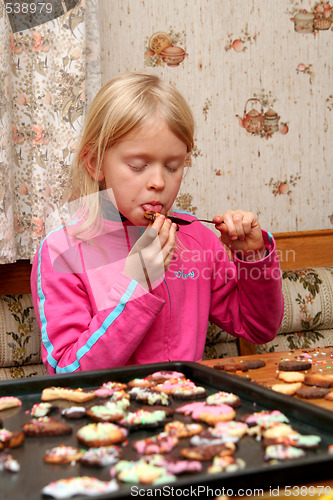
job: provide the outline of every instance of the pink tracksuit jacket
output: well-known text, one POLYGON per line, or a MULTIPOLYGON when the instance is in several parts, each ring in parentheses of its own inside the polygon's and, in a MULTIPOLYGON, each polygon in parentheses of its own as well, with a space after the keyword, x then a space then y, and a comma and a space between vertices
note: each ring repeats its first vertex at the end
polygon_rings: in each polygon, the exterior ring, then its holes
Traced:
MULTIPOLYGON (((276 335, 283 317, 283 300, 279 264, 272 235, 262 231, 268 254, 264 259, 254 262, 239 261, 236 256, 232 262, 215 233, 199 222, 195 222, 188 226, 181 226, 177 234, 177 247, 171 263, 162 280, 149 292, 122 273, 127 255, 144 230, 127 222, 118 222, 103 219, 103 231, 88 243, 73 236, 71 224, 53 231, 42 241, 34 259, 31 280, 31 286, 35 309, 42 337, 42 357, 49 373, 68 373, 76 371, 102 369, 134 364, 169 361, 202 360, 209 320, 236 337, 244 338, 258 344, 272 340, 276 335)), ((181 213, 182 218, 192 220, 193 215, 181 213)))

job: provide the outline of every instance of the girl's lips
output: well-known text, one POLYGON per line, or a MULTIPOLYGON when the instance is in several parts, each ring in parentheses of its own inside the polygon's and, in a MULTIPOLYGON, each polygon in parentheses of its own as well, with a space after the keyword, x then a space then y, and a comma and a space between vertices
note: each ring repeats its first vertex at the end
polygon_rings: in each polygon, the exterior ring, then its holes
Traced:
POLYGON ((163 205, 159 204, 152 204, 148 203, 143 205, 142 204, 142 209, 143 207, 144 211, 152 211, 161 213, 163 208, 163 205))

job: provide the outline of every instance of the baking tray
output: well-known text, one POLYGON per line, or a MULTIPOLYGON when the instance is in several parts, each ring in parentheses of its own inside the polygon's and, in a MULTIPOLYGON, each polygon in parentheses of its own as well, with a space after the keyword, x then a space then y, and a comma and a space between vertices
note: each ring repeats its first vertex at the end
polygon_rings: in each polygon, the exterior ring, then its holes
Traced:
MULTIPOLYGON (((292 485, 298 482, 301 476, 307 483, 332 478, 333 456, 327 453, 328 446, 333 443, 333 413, 300 400, 277 393, 236 375, 231 375, 196 363, 179 361, 144 365, 138 365, 115 369, 31 378, 0 382, 0 396, 9 395, 20 397, 23 407, 0 412, 4 427, 10 430, 20 430, 22 424, 31 418, 29 412, 33 404, 40 401, 41 391, 45 388, 53 385, 76 388, 97 388, 104 382, 111 380, 125 382, 135 377, 143 377, 155 371, 164 370, 174 370, 182 372, 190 379, 206 388, 208 394, 221 390, 237 394, 241 398, 242 406, 236 410, 236 419, 243 414, 266 409, 270 410, 277 409, 281 411, 288 417, 293 428, 303 434, 318 434, 321 438, 321 445, 315 450, 306 452, 306 458, 287 461, 273 465, 266 465, 263 460, 264 450, 262 444, 254 439, 246 436, 239 441, 235 455, 246 460, 246 468, 236 472, 209 474, 204 469, 202 473, 179 476, 175 482, 154 486, 141 486, 133 492, 130 486, 121 484, 119 490, 114 493, 92 498, 105 499, 131 499, 135 496, 146 497, 160 497, 169 496, 179 498, 193 496, 209 499, 225 492, 237 494, 240 488, 250 491, 258 490, 262 493, 263 489, 269 490, 280 485, 292 485)), ((45 465, 42 459, 45 450, 60 444, 79 446, 76 436, 76 430, 87 423, 88 419, 84 418, 76 421, 67 421, 73 428, 72 435, 63 437, 37 438, 26 437, 24 445, 9 452, 20 462, 21 468, 19 473, 0 472, 0 498, 8 500, 37 500, 43 498, 40 490, 51 481, 78 475, 90 475, 106 481, 110 479, 109 466, 101 469, 77 465, 45 465)), ((139 457, 132 449, 131 442, 160 432, 163 428, 158 428, 151 431, 136 431, 129 434, 129 444, 124 450, 124 458, 139 457)), ((177 419, 189 422, 190 418, 177 414, 177 419)), ((180 444, 185 447, 189 441, 181 439, 180 444)), ((182 405, 183 401, 173 402, 174 407, 182 405)), ((75 496, 76 500, 85 499, 89 497, 75 496)), ((63 420, 61 416, 50 414, 56 418, 63 420)), ((58 406, 67 406, 64 401, 58 406)))

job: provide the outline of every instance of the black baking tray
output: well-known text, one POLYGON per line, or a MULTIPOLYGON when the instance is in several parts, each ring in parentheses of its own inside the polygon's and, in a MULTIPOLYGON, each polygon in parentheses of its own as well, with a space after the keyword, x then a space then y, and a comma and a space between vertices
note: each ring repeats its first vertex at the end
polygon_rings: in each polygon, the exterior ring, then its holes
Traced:
MULTIPOLYGON (((42 389, 53 385, 68 387, 97 388, 104 382, 111 380, 125 382, 135 377, 143 377, 155 371, 164 370, 174 370, 182 372, 190 379, 206 388, 208 394, 221 390, 237 394, 241 398, 242 406, 236 410, 236 419, 245 414, 264 409, 281 411, 288 417, 293 428, 303 434, 318 434, 321 438, 321 445, 315 450, 307 451, 305 458, 287 461, 272 465, 265 464, 263 460, 264 450, 262 444, 251 437, 244 437, 239 441, 235 455, 247 461, 245 469, 230 473, 208 474, 204 469, 202 473, 178 476, 176 481, 154 486, 136 486, 135 491, 128 485, 121 484, 119 490, 114 493, 92 498, 105 499, 131 499, 135 496, 141 497, 189 497, 214 498, 220 494, 241 493, 252 490, 262 495, 264 489, 269 490, 281 485, 291 485, 299 483, 301 476, 303 481, 312 482, 332 478, 333 462, 333 454, 328 454, 327 447, 333 443, 333 413, 309 403, 280 394, 236 375, 231 375, 197 363, 180 361, 131 366, 115 369, 31 378, 0 382, 0 396, 10 395, 20 397, 23 407, 0 412, 4 427, 10 430, 20 430, 22 424, 31 418, 29 412, 33 404, 39 402, 42 389)), ((110 480, 109 466, 101 469, 74 465, 52 465, 44 464, 42 458, 45 451, 54 446, 61 444, 77 446, 76 430, 87 423, 88 419, 84 418, 76 421, 67 421, 73 426, 73 435, 63 437, 37 438, 27 437, 23 446, 9 451, 20 463, 21 469, 19 473, 0 472, 0 498, 8 500, 37 500, 43 498, 40 490, 51 481, 78 475, 90 475, 106 481, 110 480)), ((138 457, 131 448, 131 439, 137 440, 160 432, 163 428, 158 428, 151 431, 137 431, 129 434, 129 445, 124 450, 124 458, 138 457)), ((178 420, 190 421, 189 417, 176 414, 178 420)), ((182 405, 182 401, 173 402, 174 407, 182 405)), ((181 445, 186 447, 187 441, 181 440, 181 445)), ((87 498, 82 496, 75 496, 76 500, 87 498)), ((54 418, 63 419, 58 414, 54 418)), ((60 406, 67 405, 62 402, 60 406)))

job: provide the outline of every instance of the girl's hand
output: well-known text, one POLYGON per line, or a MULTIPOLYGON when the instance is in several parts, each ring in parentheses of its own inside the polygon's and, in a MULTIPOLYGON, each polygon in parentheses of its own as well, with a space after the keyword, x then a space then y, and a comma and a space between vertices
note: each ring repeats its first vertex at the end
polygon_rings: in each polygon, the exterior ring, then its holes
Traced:
POLYGON ((155 220, 153 224, 149 225, 143 234, 135 244, 126 260, 124 270, 124 274, 137 281, 148 290, 151 288, 152 283, 163 276, 166 270, 170 265, 175 248, 175 242, 177 225, 173 223, 163 215, 159 215, 155 220))
POLYGON ((257 218, 250 212, 239 210, 234 211, 229 210, 222 214, 214 216, 215 228, 221 232, 221 240, 225 245, 229 247, 231 251, 235 252, 240 259, 250 261, 254 261, 259 260, 265 257, 266 251, 261 229, 257 218))

